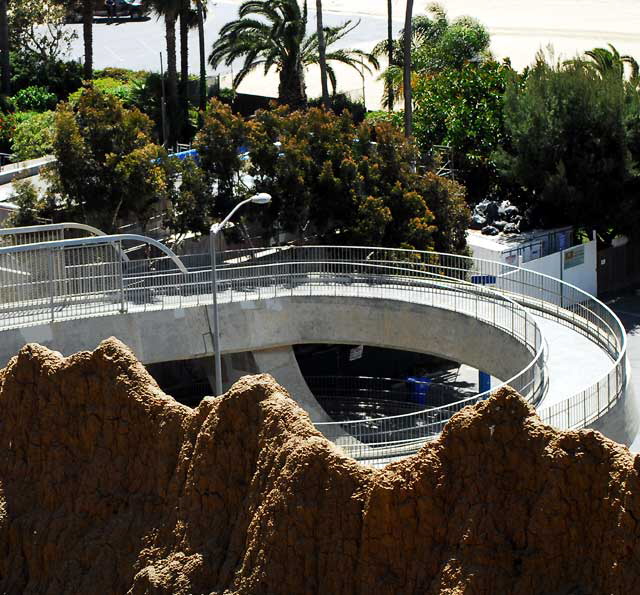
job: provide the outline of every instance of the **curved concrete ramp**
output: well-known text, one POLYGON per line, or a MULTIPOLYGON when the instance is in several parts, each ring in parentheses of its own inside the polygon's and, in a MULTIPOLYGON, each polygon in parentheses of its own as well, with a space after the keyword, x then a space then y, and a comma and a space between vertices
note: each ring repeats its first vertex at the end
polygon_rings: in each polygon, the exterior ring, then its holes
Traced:
POLYGON ((327 422, 331 420, 310 390, 301 372, 292 347, 288 346, 275 348, 266 350, 254 351, 253 355, 258 372, 271 374, 279 384, 286 388, 289 393, 310 416, 313 422, 327 422))
MULTIPOLYGON (((295 296, 220 305, 221 353, 251 352, 306 343, 363 344, 435 355, 466 364, 485 371, 497 378, 509 379, 528 366, 534 355, 522 342, 489 322, 471 315, 432 305, 391 299, 358 297, 295 296)), ((101 340, 114 336, 130 346, 142 363, 156 363, 209 356, 213 353, 211 306, 198 306, 192 308, 134 312, 116 316, 87 318, 80 322, 73 320, 4 331, 0 351, 0 364, 4 365, 26 342, 38 342, 66 354, 93 349, 101 340)), ((408 291, 406 297, 416 299, 408 291)))

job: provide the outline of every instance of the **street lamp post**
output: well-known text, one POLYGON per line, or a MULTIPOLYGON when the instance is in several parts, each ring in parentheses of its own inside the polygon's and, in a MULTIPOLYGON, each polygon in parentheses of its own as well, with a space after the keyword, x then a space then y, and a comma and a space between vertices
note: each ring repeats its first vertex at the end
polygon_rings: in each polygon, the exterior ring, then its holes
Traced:
POLYGON ((234 214, 245 204, 252 203, 260 205, 264 205, 270 203, 271 199, 271 195, 264 193, 259 193, 237 204, 222 222, 213 224, 210 229, 210 243, 212 274, 212 288, 214 328, 213 330, 215 369, 216 395, 221 395, 223 391, 222 384, 222 372, 220 348, 219 327, 219 319, 217 299, 217 280, 216 249, 215 242, 217 233, 226 225, 234 214))

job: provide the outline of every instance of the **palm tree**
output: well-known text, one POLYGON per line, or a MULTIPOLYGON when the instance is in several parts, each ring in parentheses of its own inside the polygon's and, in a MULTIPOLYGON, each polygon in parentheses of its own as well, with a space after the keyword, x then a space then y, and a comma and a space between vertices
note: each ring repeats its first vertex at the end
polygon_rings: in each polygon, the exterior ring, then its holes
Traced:
POLYGON ((584 53, 591 61, 577 60, 583 65, 595 71, 603 78, 611 73, 621 78, 625 77, 624 76, 625 65, 629 65, 631 70, 631 78, 637 78, 639 74, 640 68, 638 63, 632 56, 626 55, 621 56, 617 49, 612 44, 608 44, 609 49, 603 48, 595 48, 584 53))
MULTIPOLYGON (((388 25, 387 36, 387 42, 388 64, 390 68, 393 64, 394 53, 393 42, 394 44, 393 35, 393 21, 392 23, 393 13, 392 0, 387 0, 388 25)), ((395 102, 393 87, 390 83, 388 80, 386 84, 387 92, 388 111, 393 111, 394 100, 395 102)))
MULTIPOLYGON (((437 2, 428 5, 428 15, 419 15, 412 19, 411 28, 409 32, 412 58, 411 71, 429 74, 434 74, 445 68, 460 68, 469 61, 474 61, 488 57, 489 35, 484 26, 471 17, 462 16, 450 21, 444 8, 437 2)), ((372 52, 374 56, 389 55, 389 66, 382 76, 385 84, 383 102, 388 109, 393 109, 395 100, 403 96, 405 41, 406 27, 397 40, 393 40, 391 30, 387 39, 377 44, 372 52)))
POLYGON ((317 28, 318 50, 322 92, 322 100, 325 108, 329 108, 329 96, 327 76, 326 49, 324 34, 322 0, 316 0, 317 24, 317 28))
MULTIPOLYGON (((378 69, 380 65, 376 57, 359 49, 339 49, 326 52, 326 70, 328 79, 331 84, 333 94, 335 94, 337 85, 337 79, 334 68, 330 63, 335 62, 349 66, 361 74, 363 70, 371 74, 373 68, 378 69)), ((302 49, 302 62, 305 67, 320 64, 320 54, 319 50, 320 44, 318 33, 315 32, 305 39, 302 49)), ((341 25, 334 27, 324 27, 323 32, 325 43, 325 47, 328 48, 346 36, 358 26, 360 21, 353 24, 349 20, 341 25)))
POLYGON ((178 93, 177 70, 176 31, 176 24, 182 5, 182 0, 153 0, 153 6, 159 16, 164 17, 165 25, 165 32, 167 56, 168 110, 171 122, 169 126, 168 141, 170 147, 174 144, 178 137, 177 123, 175 119, 178 112, 178 93))
POLYGON ((407 0, 404 35, 404 74, 403 78, 404 98, 405 114, 404 112, 405 135, 408 139, 412 134, 412 89, 411 85, 412 67, 412 24, 413 0, 407 0))
POLYGON ((86 80, 91 80, 93 77, 93 23, 95 4, 95 0, 82 0, 82 7, 83 32, 84 52, 84 64, 83 75, 86 80))
POLYGON ((306 95, 301 49, 304 40, 307 20, 307 1, 305 0, 301 9, 297 0, 247 0, 239 7, 239 19, 228 23, 220 30, 219 38, 213 45, 208 62, 215 68, 222 63, 229 67, 238 58, 244 58, 244 62, 233 83, 236 88, 252 70, 262 66, 267 73, 274 66, 279 74, 279 85, 278 94, 281 101, 293 107, 300 107, 306 103, 306 95))
POLYGON ((188 95, 189 85, 189 30, 194 28, 199 27, 199 18, 197 9, 193 7, 191 0, 181 0, 179 15, 180 49, 180 77, 179 88, 180 108, 183 130, 188 126, 188 113, 189 99, 188 95))
MULTIPOLYGON (((306 0, 301 10, 296 0, 249 0, 242 4, 239 11, 240 19, 229 23, 221 29, 219 39, 214 43, 209 61, 214 68, 223 63, 229 67, 237 58, 244 58, 244 63, 232 82, 236 88, 250 72, 261 67, 266 74, 272 67, 279 72, 279 100, 295 108, 303 106, 306 102, 306 89, 303 68, 320 63, 318 31, 306 37, 307 5, 306 0), (263 19, 248 17, 255 14, 263 19)), ((329 62, 340 62, 360 71, 361 67, 370 72, 370 67, 363 64, 365 57, 374 67, 378 67, 377 59, 362 51, 341 49, 326 52, 327 76, 335 92, 337 75, 329 62)), ((322 27, 326 50, 356 27, 359 23, 353 25, 348 21, 337 27, 322 27)))
POLYGON ((206 17, 205 10, 205 6, 206 0, 196 0, 198 26, 200 67, 199 94, 199 110, 203 111, 206 106, 207 93, 206 72, 205 41, 204 28, 204 21, 206 17))
POLYGON ((0 88, 2 95, 6 96, 10 95, 10 82, 11 76, 10 72, 9 47, 8 7, 8 0, 0 0, 0 61, 1 81, 0 88))

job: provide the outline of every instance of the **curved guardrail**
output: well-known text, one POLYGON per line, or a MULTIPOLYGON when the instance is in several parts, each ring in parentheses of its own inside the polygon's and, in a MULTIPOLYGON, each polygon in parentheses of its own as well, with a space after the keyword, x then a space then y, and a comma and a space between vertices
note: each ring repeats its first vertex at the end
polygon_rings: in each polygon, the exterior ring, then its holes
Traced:
MULTIPOLYGON (((508 382, 535 403, 544 386, 543 341, 529 310, 577 331, 601 347, 613 360, 607 375, 558 404, 540 411, 543 421, 561 428, 584 427, 613 407, 626 385, 626 334, 616 315, 596 298, 571 285, 545 275, 506 264, 449 254, 380 248, 340 246, 288 246, 275 248, 219 253, 218 298, 219 303, 304 295, 348 296, 411 300, 463 312, 500 327, 528 345, 532 354, 531 364, 508 382)), ((210 255, 204 254, 180 257, 187 270, 180 271, 174 260, 164 257, 124 262, 112 251, 74 246, 56 248, 55 259, 25 258, 26 270, 13 270, 19 279, 0 273, 0 297, 8 291, 16 298, 0 312, 0 329, 89 316, 157 309, 181 308, 211 303, 210 255), (35 293, 48 303, 43 309, 34 303, 31 280, 37 278, 41 291, 35 293)), ((357 439, 343 447, 356 458, 393 457, 413 450, 440 431, 452 413, 484 396, 479 394, 440 410, 436 408, 414 414, 411 427, 396 416, 376 421, 377 441, 369 440, 360 453, 357 439)), ((364 438, 369 429, 362 425, 362 433, 351 424, 347 433, 364 438)), ((0 253, 0 272, 5 269, 9 252, 0 253)), ((337 434, 345 435, 344 422, 335 425, 337 434)), ((323 423, 324 434, 332 430, 323 423)))

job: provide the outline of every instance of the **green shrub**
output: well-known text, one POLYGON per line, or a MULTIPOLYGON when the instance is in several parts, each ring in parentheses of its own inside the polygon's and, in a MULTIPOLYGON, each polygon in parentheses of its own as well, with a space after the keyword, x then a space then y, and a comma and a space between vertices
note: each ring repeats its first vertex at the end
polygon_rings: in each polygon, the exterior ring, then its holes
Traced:
POLYGON ((58 100, 65 100, 69 94, 78 89, 82 85, 83 73, 82 65, 77 62, 66 62, 59 60, 47 61, 32 53, 18 52, 11 52, 12 88, 15 92, 33 86, 40 86, 55 94, 58 100))
MULTIPOLYGON (((350 97, 343 93, 337 93, 331 97, 331 107, 335 114, 340 115, 346 110, 351 114, 353 121, 357 124, 365 120, 366 113, 366 109, 364 104, 360 101, 351 99, 350 97)), ((316 98, 308 101, 309 107, 320 107, 322 104, 322 98, 316 98)))
POLYGON ((11 152, 11 141, 16 124, 16 118, 14 114, 0 113, 0 152, 11 152))
POLYGON ((96 70, 94 73, 94 79, 103 79, 107 78, 114 79, 123 83, 130 83, 134 81, 142 81, 147 77, 148 73, 145 71, 137 71, 114 67, 108 67, 101 70, 96 70))
POLYGON ((51 153, 53 148, 53 138, 55 129, 54 112, 48 111, 41 113, 33 113, 20 115, 13 131, 11 150, 17 160, 21 161, 38 158, 51 153))
MULTIPOLYGON (((103 78, 96 78, 91 83, 94 89, 108 95, 114 96, 124 103, 128 107, 132 105, 133 82, 125 82, 116 78, 107 77, 103 78)), ((79 89, 69 96, 69 103, 76 104, 83 90, 79 89)))
POLYGON ((17 92, 13 97, 13 102, 16 110, 24 112, 44 112, 55 108, 57 101, 56 95, 44 87, 38 86, 31 86, 17 92))

